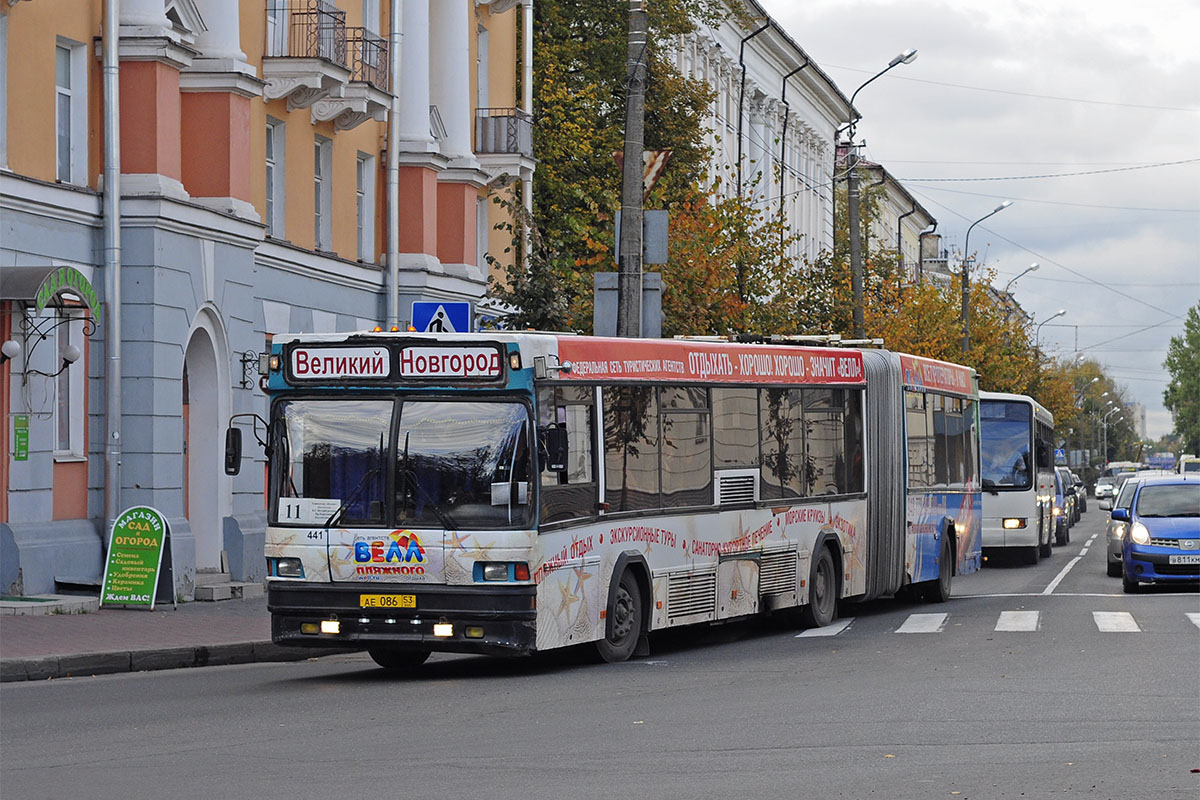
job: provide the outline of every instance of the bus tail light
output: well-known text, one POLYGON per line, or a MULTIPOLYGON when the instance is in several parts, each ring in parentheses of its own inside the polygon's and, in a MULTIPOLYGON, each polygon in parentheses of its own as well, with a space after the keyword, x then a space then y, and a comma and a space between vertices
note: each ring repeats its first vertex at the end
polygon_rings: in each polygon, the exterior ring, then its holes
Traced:
POLYGON ((1024 529, 1027 525, 1027 518, 1003 518, 1003 528, 1008 530, 1019 529, 1024 529))

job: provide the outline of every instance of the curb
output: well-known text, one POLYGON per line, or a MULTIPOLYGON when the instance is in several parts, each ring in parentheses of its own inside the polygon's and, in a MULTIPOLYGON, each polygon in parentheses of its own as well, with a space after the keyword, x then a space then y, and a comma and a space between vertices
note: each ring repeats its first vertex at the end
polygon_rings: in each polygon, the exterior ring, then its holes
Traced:
MULTIPOLYGON (((24 659, 0 659, 0 683, 92 676, 107 674, 254 663, 302 661, 316 657, 313 650, 280 646, 268 641, 204 646, 194 646, 101 653, 53 656, 24 659)), ((360 652, 355 648, 319 650, 319 656, 360 652)))

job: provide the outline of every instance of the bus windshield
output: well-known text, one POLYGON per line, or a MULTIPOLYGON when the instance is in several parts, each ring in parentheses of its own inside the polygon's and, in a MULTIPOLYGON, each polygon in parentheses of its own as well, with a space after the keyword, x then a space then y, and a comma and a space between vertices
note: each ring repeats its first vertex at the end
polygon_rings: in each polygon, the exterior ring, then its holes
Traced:
POLYGON ((529 417, 526 406, 515 402, 400 401, 398 435, 391 435, 396 402, 390 399, 307 399, 282 401, 275 406, 275 445, 271 461, 273 505, 271 519, 278 524, 459 529, 499 529, 529 526, 531 518, 530 486, 529 417))
POLYGON ((1013 401, 984 400, 980 401, 982 479, 986 488, 1028 489, 1032 486, 1030 445, 1032 437, 1031 407, 1027 404, 1013 401))

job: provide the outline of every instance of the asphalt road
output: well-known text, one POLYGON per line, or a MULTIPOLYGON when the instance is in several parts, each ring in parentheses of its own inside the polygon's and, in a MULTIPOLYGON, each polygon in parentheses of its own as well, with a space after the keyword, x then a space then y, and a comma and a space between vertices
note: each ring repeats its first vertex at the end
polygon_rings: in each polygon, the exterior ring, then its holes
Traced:
POLYGON ((435 656, 416 680, 392 679, 362 654, 306 662, 220 667, 2 685, 0 694, 0 797, 11 798, 261 797, 266 798, 774 798, 1142 798, 1195 800, 1200 794, 1200 706, 1200 596, 1193 590, 1123 595, 1119 579, 1106 577, 1101 511, 1092 510, 1072 532, 1072 541, 1034 567, 990 561, 984 572, 955 580, 953 600, 941 606, 883 601, 845 609, 852 616, 813 637, 766 620, 655 635, 650 657, 616 665, 595 664, 579 651, 520 660, 435 656))

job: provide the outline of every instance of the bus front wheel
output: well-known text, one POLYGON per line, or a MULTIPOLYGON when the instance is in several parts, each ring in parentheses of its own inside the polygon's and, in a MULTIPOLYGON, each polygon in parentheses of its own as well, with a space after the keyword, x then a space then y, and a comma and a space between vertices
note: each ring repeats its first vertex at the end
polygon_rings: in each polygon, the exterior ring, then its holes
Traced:
POLYGON ((635 579, 627 569, 622 575, 607 613, 606 636, 596 643, 598 654, 605 661, 611 663, 627 661, 634 652, 642 632, 643 613, 641 592, 635 579))
POLYGON ((808 603, 802 611, 802 622, 808 628, 824 627, 834 621, 837 612, 838 578, 833 559, 828 548, 822 547, 812 570, 809 582, 808 603))

